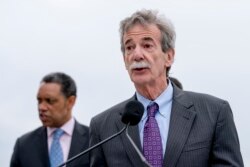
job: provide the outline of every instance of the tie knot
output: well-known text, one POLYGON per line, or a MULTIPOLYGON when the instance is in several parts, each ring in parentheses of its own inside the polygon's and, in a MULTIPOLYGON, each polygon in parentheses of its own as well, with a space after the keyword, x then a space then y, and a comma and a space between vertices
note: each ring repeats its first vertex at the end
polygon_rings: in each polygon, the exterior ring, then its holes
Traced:
POLYGON ((59 138, 63 135, 64 131, 63 130, 59 128, 60 129, 56 129, 53 134, 53 138, 54 140, 57 139, 55 140, 61 139, 59 138))
POLYGON ((147 107, 147 113, 149 117, 155 117, 156 112, 159 110, 159 107, 157 103, 153 102, 151 102, 147 107))

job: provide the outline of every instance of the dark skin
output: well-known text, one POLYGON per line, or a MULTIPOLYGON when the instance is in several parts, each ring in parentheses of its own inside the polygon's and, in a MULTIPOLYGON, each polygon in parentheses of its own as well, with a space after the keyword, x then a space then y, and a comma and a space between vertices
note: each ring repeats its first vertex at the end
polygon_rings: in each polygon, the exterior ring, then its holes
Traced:
POLYGON ((69 120, 72 116, 72 109, 75 103, 76 98, 75 96, 65 97, 61 91, 61 85, 56 83, 41 83, 37 94, 39 117, 43 125, 47 127, 60 127, 69 120))

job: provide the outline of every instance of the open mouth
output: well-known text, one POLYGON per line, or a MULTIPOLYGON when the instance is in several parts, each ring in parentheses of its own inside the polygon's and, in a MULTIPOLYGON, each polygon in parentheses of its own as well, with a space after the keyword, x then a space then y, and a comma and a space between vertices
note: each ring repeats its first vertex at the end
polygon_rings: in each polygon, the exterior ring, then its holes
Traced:
POLYGON ((140 72, 147 69, 150 69, 146 67, 143 67, 139 68, 135 68, 132 70, 140 72))
POLYGON ((147 68, 135 68, 134 70, 139 71, 141 71, 147 68))
POLYGON ((43 121, 47 120, 47 116, 44 114, 39 114, 40 119, 43 121))

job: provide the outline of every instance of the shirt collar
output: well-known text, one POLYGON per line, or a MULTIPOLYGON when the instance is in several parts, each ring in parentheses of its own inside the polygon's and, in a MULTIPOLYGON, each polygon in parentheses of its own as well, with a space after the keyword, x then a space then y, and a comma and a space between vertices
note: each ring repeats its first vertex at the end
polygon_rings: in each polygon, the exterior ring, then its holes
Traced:
MULTIPOLYGON (((72 136, 75 123, 75 120, 72 116, 71 119, 61 126, 60 129, 62 129, 65 133, 66 134, 70 136, 72 136)), ((47 127, 47 135, 50 136, 54 133, 53 132, 58 128, 51 127, 47 127)))
MULTIPOLYGON (((162 107, 169 104, 171 101, 172 103, 173 93, 173 87, 170 81, 167 82, 169 83, 167 87, 154 101, 155 102, 159 105, 159 113, 163 116, 165 117, 167 115, 167 111, 161 110, 162 107)), ((144 112, 142 118, 143 121, 147 116, 147 107, 152 101, 143 96, 138 92, 136 92, 136 96, 138 101, 142 103, 144 107, 144 112)))

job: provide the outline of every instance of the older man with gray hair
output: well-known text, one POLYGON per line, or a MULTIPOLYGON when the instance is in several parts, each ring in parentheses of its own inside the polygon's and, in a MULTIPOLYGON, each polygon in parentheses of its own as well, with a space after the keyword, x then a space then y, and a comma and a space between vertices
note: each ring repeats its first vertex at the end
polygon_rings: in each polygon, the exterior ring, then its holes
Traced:
POLYGON ((178 88, 169 78, 169 71, 174 61, 175 51, 175 31, 170 21, 161 16, 156 12, 149 10, 142 10, 136 12, 129 17, 121 21, 120 28, 121 48, 125 65, 131 80, 135 87, 135 94, 130 98, 110 108, 96 116, 91 120, 90 127, 90 144, 93 145, 101 141, 122 129, 124 125, 121 121, 121 116, 127 103, 132 100, 136 100, 142 103, 144 107, 144 113, 138 125, 128 129, 130 135, 143 155, 148 162, 144 164, 124 133, 118 137, 96 149, 91 152, 91 167, 140 167, 144 166, 161 167, 209 167, 226 166, 243 167, 243 162, 240 150, 239 141, 231 109, 227 101, 209 95, 185 91, 178 88))

